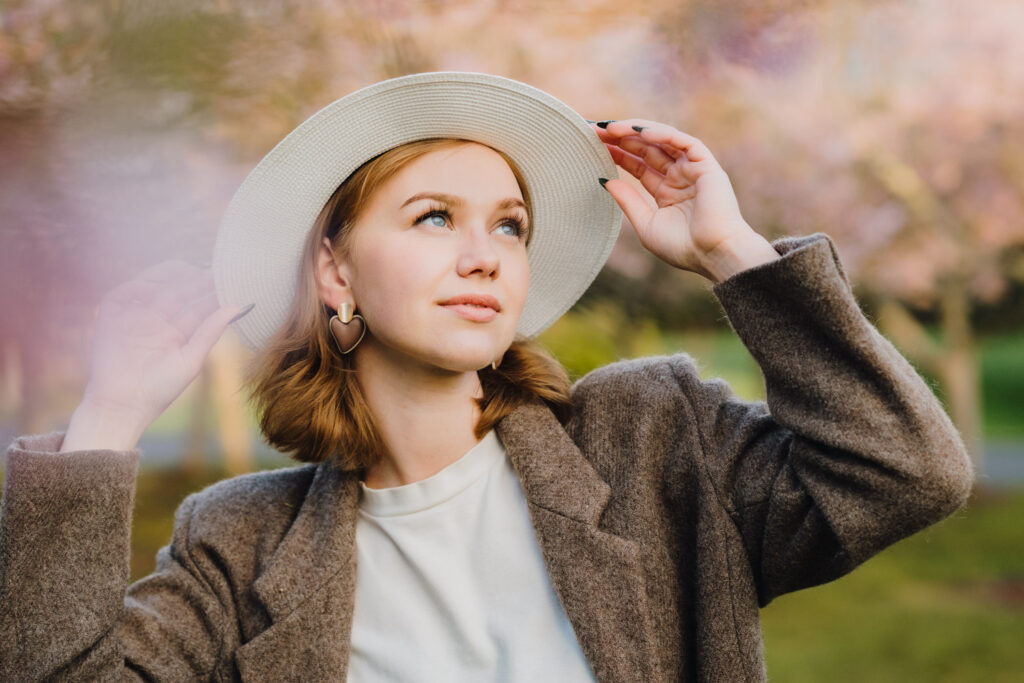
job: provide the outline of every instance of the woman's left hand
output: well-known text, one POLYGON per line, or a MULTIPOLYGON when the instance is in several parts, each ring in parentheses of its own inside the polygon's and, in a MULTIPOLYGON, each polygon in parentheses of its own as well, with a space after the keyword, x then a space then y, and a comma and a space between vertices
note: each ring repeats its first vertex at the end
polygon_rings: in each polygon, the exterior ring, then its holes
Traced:
POLYGON ((629 183, 613 178, 604 186, 622 208, 645 248, 674 267, 696 272, 718 283, 739 271, 779 258, 774 248, 743 219, 729 178, 708 149, 701 141, 668 125, 641 119, 610 121, 605 129, 594 124, 594 129, 609 150, 616 164, 636 177, 655 200, 657 208, 653 208, 629 183), (639 133, 633 126, 643 128, 639 133))

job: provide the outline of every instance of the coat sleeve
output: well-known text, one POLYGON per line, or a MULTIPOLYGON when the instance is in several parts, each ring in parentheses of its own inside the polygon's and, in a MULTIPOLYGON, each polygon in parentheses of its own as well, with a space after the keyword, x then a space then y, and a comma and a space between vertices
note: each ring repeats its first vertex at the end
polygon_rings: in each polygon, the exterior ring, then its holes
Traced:
POLYGON ((866 319, 854 298, 831 239, 821 234, 773 243, 783 258, 734 275, 713 287, 730 322, 762 370, 768 404, 739 401, 723 381, 701 381, 689 366, 672 368, 696 415, 705 465, 718 498, 736 524, 751 564, 762 606, 780 594, 828 581, 844 574, 890 544, 942 519, 966 502, 973 482, 972 466, 959 435, 930 389, 903 357, 866 319))
POLYGON ((58 453, 62 434, 20 438, 8 449, 0 522, 0 681, 76 680, 199 680, 208 678, 216 665, 229 618, 228 604, 194 560, 190 543, 190 521, 196 495, 187 496, 177 511, 171 543, 158 551, 156 572, 128 587, 131 521, 139 453, 135 451, 89 451, 58 453))

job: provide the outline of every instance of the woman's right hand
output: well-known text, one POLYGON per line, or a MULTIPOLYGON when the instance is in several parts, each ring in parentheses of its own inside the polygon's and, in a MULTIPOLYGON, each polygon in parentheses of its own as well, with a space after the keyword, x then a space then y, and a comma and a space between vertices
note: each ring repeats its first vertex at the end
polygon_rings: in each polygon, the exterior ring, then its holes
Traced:
POLYGON ((211 271, 179 261, 167 261, 145 270, 135 278, 114 288, 102 299, 94 331, 89 380, 83 400, 71 420, 61 450, 102 449, 128 450, 134 448, 143 431, 172 403, 197 376, 206 357, 229 323, 248 309, 238 306, 219 307, 211 271))

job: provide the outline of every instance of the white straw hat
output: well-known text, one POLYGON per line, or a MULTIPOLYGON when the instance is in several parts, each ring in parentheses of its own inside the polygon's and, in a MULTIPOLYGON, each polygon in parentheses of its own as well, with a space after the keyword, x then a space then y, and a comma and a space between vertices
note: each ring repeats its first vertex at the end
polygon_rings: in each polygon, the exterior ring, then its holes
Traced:
POLYGON ((471 72, 427 72, 382 81, 342 97, 311 116, 275 146, 244 180, 223 216, 214 248, 213 267, 219 301, 223 305, 257 304, 252 312, 234 323, 246 344, 259 350, 283 322, 294 295, 304 241, 319 212, 338 186, 365 161, 401 144, 425 138, 450 137, 477 141, 507 154, 520 167, 533 203, 533 233, 528 249, 531 283, 517 332, 533 338, 566 312, 590 285, 605 262, 618 235, 622 213, 615 201, 599 184, 598 177, 616 178, 616 168, 605 146, 582 117, 555 97, 524 83, 498 76, 471 72))

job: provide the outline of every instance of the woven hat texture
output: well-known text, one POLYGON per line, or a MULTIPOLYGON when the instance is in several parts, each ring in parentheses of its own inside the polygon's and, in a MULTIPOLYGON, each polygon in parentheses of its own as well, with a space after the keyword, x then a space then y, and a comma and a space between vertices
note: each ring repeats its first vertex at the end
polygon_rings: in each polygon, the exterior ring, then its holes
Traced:
POLYGON ((483 143, 507 154, 520 167, 533 203, 533 236, 528 247, 531 288, 516 332, 533 338, 566 312, 589 286, 605 262, 617 237, 622 215, 617 204, 598 182, 598 177, 616 178, 616 168, 606 148, 583 118, 552 95, 516 80, 476 72, 428 72, 381 81, 344 96, 312 115, 275 146, 250 173, 234 195, 222 219, 214 248, 213 269, 221 305, 257 303, 254 310, 234 324, 245 343, 259 350, 284 321, 294 294, 303 243, 317 215, 338 186, 365 161, 406 142, 435 137, 456 137, 483 143))

